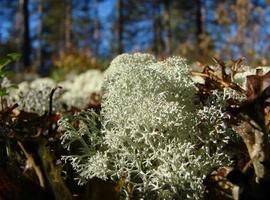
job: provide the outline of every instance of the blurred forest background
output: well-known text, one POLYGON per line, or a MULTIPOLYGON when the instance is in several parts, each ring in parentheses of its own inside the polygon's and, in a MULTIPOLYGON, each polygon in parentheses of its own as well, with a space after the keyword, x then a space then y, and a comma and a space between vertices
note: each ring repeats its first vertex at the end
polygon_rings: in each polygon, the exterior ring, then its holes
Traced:
POLYGON ((112 57, 124 52, 135 52, 139 51, 152 53, 161 58, 171 55, 181 55, 192 61, 210 62, 212 56, 225 60, 234 59, 244 56, 249 64, 268 65, 270 60, 270 1, 266 0, 0 0, 0 56, 12 52, 22 53, 22 59, 16 63, 15 71, 37 72, 42 75, 55 74, 62 74, 72 70, 79 71, 92 68, 105 68, 112 57))

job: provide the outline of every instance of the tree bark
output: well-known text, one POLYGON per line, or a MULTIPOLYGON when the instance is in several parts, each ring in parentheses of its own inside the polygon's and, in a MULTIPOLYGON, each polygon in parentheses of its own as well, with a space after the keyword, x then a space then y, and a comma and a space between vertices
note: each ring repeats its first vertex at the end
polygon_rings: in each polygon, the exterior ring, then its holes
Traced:
POLYGON ((203 24, 203 16, 202 11, 203 7, 202 4, 202 0, 197 0, 196 13, 196 25, 197 29, 196 32, 197 44, 200 56, 201 55, 203 54, 203 50, 201 46, 203 38, 202 38, 204 33, 203 24))
POLYGON ((70 49, 72 45, 71 41, 72 29, 72 0, 66 0, 65 5, 65 10, 66 8, 65 13, 65 45, 64 45, 66 50, 69 50, 70 49))
POLYGON ((22 19, 21 33, 22 40, 20 41, 22 42, 21 46, 22 58, 24 67, 26 68, 30 67, 30 50, 31 52, 30 42, 29 23, 29 14, 28 5, 29 1, 27 0, 20 0, 19 3, 20 10, 22 18, 22 19))
POLYGON ((153 51, 156 56, 157 56, 161 53, 162 49, 162 40, 161 31, 162 27, 160 9, 160 1, 158 0, 153 0, 153 32, 154 36, 153 43, 153 51))
POLYGON ((164 8, 163 18, 164 20, 164 27, 166 34, 165 42, 166 46, 166 54, 171 55, 172 51, 172 36, 170 18, 171 18, 170 15, 170 0, 163 0, 164 8))
POLYGON ((123 53, 123 36, 124 20, 123 11, 124 7, 123 4, 123 0, 117 0, 117 27, 116 31, 117 39, 117 54, 119 54, 123 53))
POLYGON ((44 65, 43 60, 43 34, 42 36, 43 32, 43 0, 39 0, 38 5, 39 20, 38 31, 38 38, 39 44, 37 50, 37 68, 36 70, 42 69, 43 67, 43 63, 44 65))
MULTIPOLYGON (((16 11, 16 16, 15 29, 16 35, 15 33, 15 38, 16 50, 17 52, 21 52, 22 35, 21 27, 22 21, 22 14, 21 9, 22 11, 21 7, 22 9, 21 1, 19 1, 17 7, 18 5, 18 9, 16 11)), ((16 60, 15 65, 15 70, 16 72, 20 70, 21 66, 21 64, 19 60, 16 60)))
POLYGON ((99 19, 98 6, 98 0, 94 0, 94 9, 95 21, 94 19, 95 28, 94 33, 95 47, 94 52, 95 50, 95 55, 98 56, 99 54, 100 38, 100 23, 99 19))
POLYGON ((237 24, 238 28, 236 38, 236 42, 239 47, 241 56, 247 55, 247 53, 246 49, 250 48, 246 45, 248 38, 246 37, 245 30, 247 28, 250 12, 249 1, 247 0, 237 0, 235 4, 235 11, 237 24))

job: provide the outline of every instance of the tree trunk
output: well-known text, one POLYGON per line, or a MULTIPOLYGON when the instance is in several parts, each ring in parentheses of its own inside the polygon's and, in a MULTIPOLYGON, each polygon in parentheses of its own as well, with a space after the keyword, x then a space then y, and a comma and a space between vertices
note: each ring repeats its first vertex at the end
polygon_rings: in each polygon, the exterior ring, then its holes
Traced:
POLYGON ((42 34, 43 32, 43 0, 39 0, 38 5, 39 20, 38 31, 38 38, 39 44, 37 50, 37 68, 36 70, 38 71, 43 68, 43 38, 42 34))
POLYGON ((153 43, 153 51, 156 56, 157 56, 161 53, 162 49, 162 43, 161 28, 162 24, 161 23, 160 4, 160 1, 158 0, 153 0, 153 32, 154 36, 153 43))
POLYGON ((65 50, 69 50, 70 49, 72 45, 71 41, 72 27, 72 0, 66 0, 65 5, 65 35, 65 50))
POLYGON ((236 19, 238 28, 236 38, 236 42, 239 48, 241 56, 247 56, 246 49, 250 48, 246 45, 248 40, 245 33, 245 29, 247 28, 250 12, 249 1, 247 0, 236 0, 235 9, 236 19))
MULTIPOLYGON (((15 38, 16 50, 17 52, 21 52, 22 35, 22 31, 20 30, 22 30, 21 25, 22 27, 22 14, 21 9, 22 11, 21 7, 22 9, 21 1, 19 1, 17 7, 18 5, 18 9, 16 10, 16 14, 15 31, 15 38)), ((20 70, 21 66, 21 64, 19 60, 16 60, 15 65, 15 71, 18 72, 20 70)))
POLYGON ((19 2, 19 6, 21 11, 22 21, 21 33, 22 41, 21 48, 23 63, 24 67, 26 68, 30 67, 30 41, 29 24, 29 16, 28 5, 29 1, 27 0, 20 0, 19 2))
POLYGON ((100 37, 100 24, 98 12, 98 0, 94 0, 94 9, 95 21, 94 19, 95 27, 94 33, 95 47, 95 56, 98 56, 99 54, 100 37))
POLYGON ((116 32, 117 36, 117 54, 119 54, 123 53, 123 29, 124 23, 123 8, 124 10, 123 5, 123 0, 117 0, 117 28, 116 32))
POLYGON ((199 50, 199 54, 201 55, 203 54, 203 50, 201 46, 203 38, 202 38, 204 33, 203 24, 203 19, 202 8, 203 10, 202 4, 202 0, 197 0, 196 13, 196 25, 197 29, 196 34, 198 50, 199 50))
POLYGON ((164 22, 164 29, 166 33, 165 43, 166 47, 166 54, 171 55, 172 51, 172 34, 171 30, 170 15, 170 0, 163 0, 164 8, 163 16, 164 22))

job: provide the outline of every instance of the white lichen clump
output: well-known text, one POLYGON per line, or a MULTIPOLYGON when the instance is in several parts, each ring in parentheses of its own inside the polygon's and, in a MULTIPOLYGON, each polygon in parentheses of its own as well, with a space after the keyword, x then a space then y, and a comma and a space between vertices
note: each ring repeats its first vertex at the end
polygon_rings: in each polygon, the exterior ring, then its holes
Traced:
POLYGON ((84 117, 77 118, 80 122, 79 130, 74 129, 67 120, 63 119, 60 124, 66 131, 63 137, 63 143, 69 147, 72 140, 79 140, 81 135, 87 135, 90 142, 88 144, 99 148, 92 148, 93 151, 85 151, 89 154, 77 156, 66 156, 64 160, 70 160, 73 166, 83 180, 98 177, 102 179, 112 179, 116 181, 122 177, 126 177, 126 182, 132 183, 134 187, 134 194, 136 198, 153 199, 202 199, 204 187, 203 180, 212 169, 218 166, 223 166, 230 163, 230 156, 226 150, 227 144, 231 137, 231 130, 227 128, 222 119, 223 114, 220 101, 225 101, 226 95, 217 93, 217 98, 210 99, 206 106, 194 105, 196 87, 191 79, 188 67, 184 59, 177 57, 170 58, 159 63, 152 55, 136 53, 132 55, 126 54, 121 55, 113 60, 105 75, 101 116, 102 129, 99 134, 87 128, 95 119, 91 120, 92 112, 84 113, 84 117))
MULTIPOLYGON (((23 82, 19 84, 18 85, 18 89, 12 91, 9 96, 8 98, 9 104, 18 103, 19 107, 19 109, 28 112, 34 112, 39 114, 40 115, 44 114, 45 112, 49 110, 49 100, 51 91, 55 86, 56 88, 56 84, 52 79, 48 78, 39 78, 29 83, 27 82, 23 82)), ((54 97, 55 100, 53 109, 54 111, 60 108, 60 103, 55 99, 58 99, 60 94, 56 93, 54 97)))
POLYGON ((62 101, 66 103, 69 107, 72 106, 80 108, 85 108, 90 101, 91 94, 95 93, 99 93, 101 92, 101 88, 103 81, 103 74, 101 71, 97 70, 88 70, 86 72, 74 77, 73 79, 64 81, 65 82, 60 83, 60 84, 66 91, 63 95, 62 97, 62 101))
MULTIPOLYGON (((62 89, 57 89, 53 96, 53 108, 52 108, 54 112, 61 111, 71 108, 71 106, 76 107, 82 109, 90 102, 91 94, 95 93, 99 94, 101 91, 101 86, 103 82, 103 73, 97 70, 89 70, 79 75, 70 80, 67 80, 63 82, 57 83, 51 78, 39 78, 31 82, 22 82, 18 84, 18 88, 11 91, 8 97, 8 102, 11 106, 11 104, 18 103, 19 109, 28 112, 35 112, 41 115, 45 113, 49 108, 49 104, 50 94, 53 89, 58 86, 62 86, 62 89)), ((9 81, 4 79, 6 81, 2 83, 6 85, 10 84, 9 81)))

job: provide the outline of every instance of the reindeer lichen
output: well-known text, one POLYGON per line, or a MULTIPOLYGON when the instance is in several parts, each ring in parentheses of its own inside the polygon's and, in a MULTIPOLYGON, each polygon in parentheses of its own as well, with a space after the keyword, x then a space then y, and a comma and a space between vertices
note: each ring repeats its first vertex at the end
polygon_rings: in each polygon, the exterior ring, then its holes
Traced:
MULTIPOLYGON (((97 137, 97 149, 88 154, 82 154, 86 157, 78 162, 78 156, 67 156, 74 168, 84 180, 96 177, 103 179, 109 178, 116 181, 123 177, 134 186, 133 191, 134 197, 148 199, 202 199, 204 187, 203 181, 207 174, 215 167, 230 164, 230 153, 226 150, 229 140, 233 139, 232 132, 226 125, 222 119, 223 114, 221 101, 225 101, 226 95, 217 93, 215 98, 209 99, 204 106, 194 102, 196 98, 196 87, 190 76, 189 68, 185 60, 179 57, 172 57, 162 61, 157 61, 152 55, 136 53, 132 55, 124 54, 117 57, 112 61, 111 65, 105 74, 103 89, 102 109, 100 118, 101 122, 101 129, 100 134, 94 134, 88 129, 76 129, 64 128, 71 123, 63 119, 61 123, 66 132, 63 137, 77 137, 87 134, 91 137, 97 137)), ((127 196, 129 191, 124 187, 127 196)), ((92 115, 89 111, 87 117, 92 115)))

